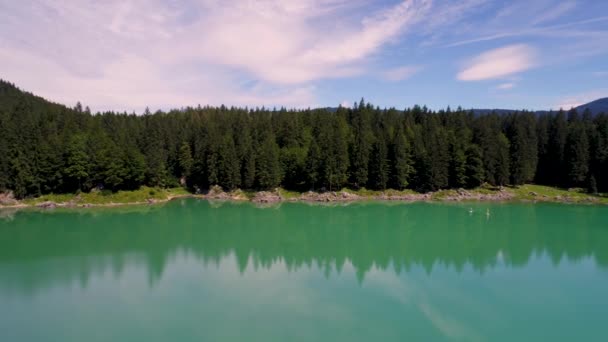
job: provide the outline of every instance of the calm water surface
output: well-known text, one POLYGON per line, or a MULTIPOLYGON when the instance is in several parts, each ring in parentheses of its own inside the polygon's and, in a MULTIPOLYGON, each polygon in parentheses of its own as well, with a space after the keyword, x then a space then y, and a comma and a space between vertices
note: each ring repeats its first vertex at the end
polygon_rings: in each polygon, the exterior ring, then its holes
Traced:
POLYGON ((161 206, 73 211, 0 211, 0 341, 489 341, 608 341, 608 207, 555 205, 485 204, 464 205, 367 203, 333 207, 289 204, 268 208, 257 208, 250 204, 213 203, 186 199, 161 206))

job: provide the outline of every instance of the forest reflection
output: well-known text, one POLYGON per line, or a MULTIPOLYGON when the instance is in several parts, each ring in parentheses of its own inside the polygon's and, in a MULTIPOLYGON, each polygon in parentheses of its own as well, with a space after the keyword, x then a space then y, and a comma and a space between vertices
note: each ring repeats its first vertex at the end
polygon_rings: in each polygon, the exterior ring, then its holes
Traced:
POLYGON ((532 258, 546 256, 557 268, 563 261, 576 262, 590 257, 598 267, 608 267, 608 221, 605 207, 580 206, 507 204, 487 206, 476 204, 471 215, 468 205, 444 205, 420 203, 406 204, 375 203, 326 206, 287 203, 277 207, 257 208, 250 204, 216 203, 194 200, 183 200, 156 207, 135 207, 123 209, 43 212, 21 211, 0 219, 0 290, 33 291, 76 281, 85 287, 90 276, 110 271, 117 277, 123 276, 128 265, 144 266, 151 284, 160 280, 171 259, 179 256, 196 258, 201 265, 218 264, 226 258, 235 256, 240 273, 248 269, 265 270, 281 262, 291 273, 303 268, 316 267, 328 276, 339 275, 346 262, 353 265, 360 283, 364 281, 366 273, 374 267, 399 273, 408 271, 413 267, 422 267, 430 275, 437 268, 463 272, 466 268, 482 274, 498 266, 515 268, 524 267, 532 258), (485 213, 489 207, 492 213, 489 218, 485 213))

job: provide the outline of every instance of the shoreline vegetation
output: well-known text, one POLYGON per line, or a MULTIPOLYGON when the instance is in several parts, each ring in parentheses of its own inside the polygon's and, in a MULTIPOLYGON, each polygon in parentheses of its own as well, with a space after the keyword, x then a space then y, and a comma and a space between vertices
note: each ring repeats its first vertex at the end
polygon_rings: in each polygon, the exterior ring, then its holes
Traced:
POLYGON ((344 202, 361 200, 442 201, 480 200, 485 201, 505 201, 510 200, 603 203, 608 189, 608 114, 573 110, 539 114, 527 111, 479 114, 462 108, 435 110, 418 106, 402 109, 376 107, 362 99, 351 107, 306 109, 217 107, 201 106, 153 112, 146 110, 141 115, 113 112, 94 113, 79 103, 74 108, 52 103, 0 80, 0 193, 6 206, 86 206, 154 203, 187 196, 223 200, 250 200, 259 204, 283 201, 344 202), (320 188, 320 193, 306 191, 320 188))
POLYGON ((277 188, 271 191, 244 191, 240 189, 225 191, 218 185, 203 193, 193 193, 184 188, 168 188, 168 189, 144 187, 137 190, 112 192, 93 191, 88 193, 70 194, 51 194, 21 200, 15 199, 11 193, 0 194, 0 209, 39 208, 45 209, 62 208, 77 208, 110 207, 132 205, 150 205, 164 203, 177 199, 188 198, 235 202, 250 202, 258 204, 269 204, 285 202, 330 203, 344 203, 368 201, 427 202, 535 202, 577 204, 608 204, 608 195, 591 195, 579 188, 568 189, 528 184, 517 187, 494 187, 486 185, 473 189, 453 189, 424 193, 420 193, 410 190, 389 190, 379 191, 363 189, 356 190, 344 188, 338 191, 309 192, 298 192, 277 188))

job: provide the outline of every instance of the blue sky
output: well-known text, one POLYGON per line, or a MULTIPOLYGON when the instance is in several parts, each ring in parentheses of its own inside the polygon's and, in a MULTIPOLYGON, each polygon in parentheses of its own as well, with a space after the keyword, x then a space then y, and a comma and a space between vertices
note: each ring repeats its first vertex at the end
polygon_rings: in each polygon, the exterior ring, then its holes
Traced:
POLYGON ((298 108, 350 104, 362 97, 378 106, 404 108, 419 104, 435 109, 451 107, 548 109, 567 108, 608 95, 608 1, 590 0, 520 0, 508 1, 486 0, 232 0, 0 0, 0 77, 51 100, 71 105, 79 101, 95 110, 142 111, 147 105, 152 109, 166 109, 191 105, 282 106, 298 108))

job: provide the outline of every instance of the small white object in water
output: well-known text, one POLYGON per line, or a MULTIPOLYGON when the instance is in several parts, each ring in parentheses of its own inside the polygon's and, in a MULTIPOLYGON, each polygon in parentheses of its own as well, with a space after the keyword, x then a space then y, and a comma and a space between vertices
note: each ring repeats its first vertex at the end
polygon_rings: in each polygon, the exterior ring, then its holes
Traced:
POLYGON ((490 215, 490 212, 489 207, 486 212, 486 214, 489 218, 490 215))
POLYGON ((470 208, 469 210, 469 214, 472 214, 473 212, 473 208, 470 208))

